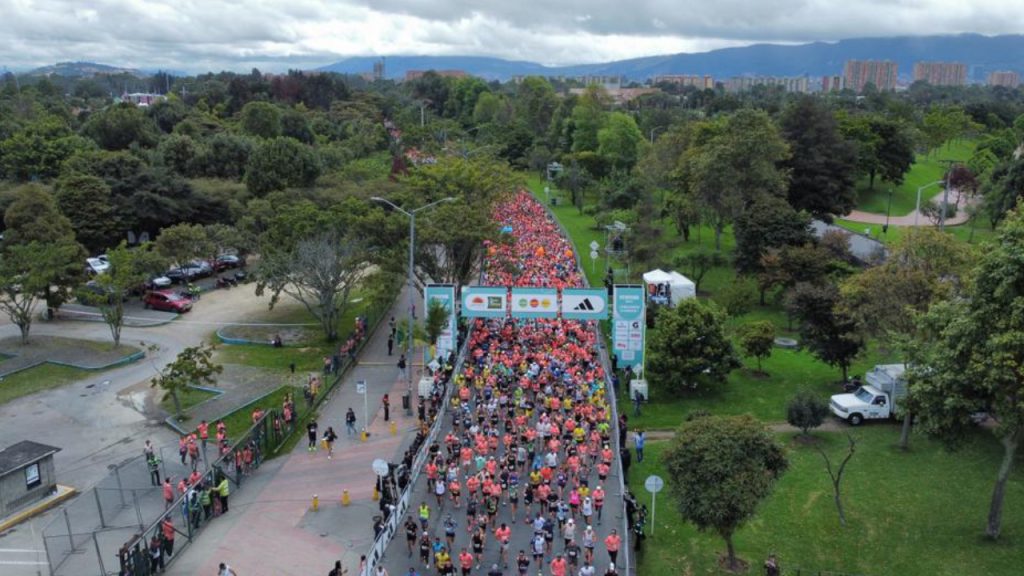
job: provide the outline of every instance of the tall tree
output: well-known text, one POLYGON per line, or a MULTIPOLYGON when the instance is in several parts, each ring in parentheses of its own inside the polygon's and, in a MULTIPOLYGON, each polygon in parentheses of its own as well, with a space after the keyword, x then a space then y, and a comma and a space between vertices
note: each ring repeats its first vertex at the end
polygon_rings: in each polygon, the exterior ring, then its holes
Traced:
POLYGON ((74 230, 75 237, 86 249, 93 253, 100 253, 113 243, 121 233, 118 218, 113 206, 110 188, 103 179, 91 175, 72 173, 59 179, 56 186, 56 199, 60 210, 69 220, 74 230))
POLYGON ((744 109, 725 119, 703 127, 695 138, 694 143, 684 154, 680 170, 690 190, 709 214, 715 233, 716 249, 721 250, 721 236, 726 226, 732 223, 755 198, 761 195, 783 195, 787 184, 787 175, 777 167, 790 156, 788 147, 771 119, 763 112, 744 109))
POLYGON ((646 141, 632 116, 621 112, 614 112, 608 115, 605 126, 598 131, 598 153, 604 156, 609 165, 616 169, 629 170, 635 165, 639 156, 646 145, 646 141))
POLYGON ((804 212, 796 212, 784 199, 772 196, 759 196, 735 219, 734 232, 736 243, 734 262, 738 271, 746 273, 760 272, 762 256, 770 249, 791 246, 801 246, 813 240, 810 230, 810 216, 804 212))
POLYGON ((847 380, 849 368, 853 360, 864 347, 865 342, 857 326, 856 320, 840 305, 840 293, 835 285, 828 283, 817 285, 806 283, 799 283, 793 288, 787 299, 786 306, 789 313, 800 320, 800 332, 801 338, 814 355, 827 364, 838 367, 842 370, 843 381, 847 380))
POLYGON ((170 262, 182 267, 193 259, 208 258, 215 251, 213 244, 207 234, 207 229, 200 225, 183 223, 170 226, 161 230, 154 244, 155 250, 170 262))
POLYGON ((1024 434, 1024 286, 1024 217, 1019 210, 1009 214, 994 242, 988 245, 979 258, 973 274, 974 278, 964 296, 933 305, 922 321, 922 330, 935 333, 938 337, 920 343, 919 361, 911 366, 911 380, 915 383, 909 388, 908 405, 919 418, 919 425, 928 433, 955 444, 974 426, 973 414, 986 410, 996 423, 992 430, 1003 446, 1003 457, 994 483, 985 530, 991 540, 1000 537, 1006 489, 1024 434))
POLYGON ((248 135, 267 139, 277 138, 282 135, 282 116, 281 111, 274 103, 254 101, 248 103, 242 108, 240 118, 242 130, 248 135))
POLYGON ((741 326, 738 332, 740 346, 746 355, 756 358, 758 372, 762 372, 762 360, 770 356, 773 348, 776 334, 774 325, 769 321, 756 321, 741 326))
POLYGON ((749 415, 737 416, 703 416, 684 423, 677 431, 668 449, 663 452, 662 461, 668 474, 670 493, 674 496, 681 516, 702 531, 713 530, 724 539, 727 547, 727 564, 731 571, 740 568, 733 541, 734 533, 753 516, 761 502, 771 494, 775 482, 788 467, 783 448, 763 425, 749 415))
POLYGON ((97 290, 79 289, 79 300, 89 304, 98 307, 104 321, 108 326, 115 347, 120 345, 121 333, 125 318, 125 303, 131 290, 135 290, 155 275, 166 269, 166 260, 152 249, 150 243, 132 248, 127 247, 125 241, 106 253, 110 266, 106 272, 93 278, 97 290))
POLYGON ((310 187, 320 174, 321 168, 319 160, 312 149, 292 138, 278 137, 264 142, 255 149, 249 158, 245 176, 245 181, 249 191, 256 195, 263 195, 274 190, 283 190, 290 187, 310 187))
POLYGON ((711 304, 694 299, 687 299, 677 304, 674 308, 662 309, 657 318, 658 329, 649 336, 648 348, 650 357, 647 364, 652 381, 666 386, 669 390, 677 391, 724 383, 729 373, 741 365, 731 342, 725 333, 725 314, 711 304))
POLYGON ((154 122, 144 114, 141 109, 132 104, 125 103, 112 106, 92 114, 83 127, 83 134, 91 138, 101 147, 107 150, 125 150, 134 144, 144 147, 149 147, 157 143, 159 130, 154 122))
POLYGON ((27 344, 37 301, 50 292, 50 286, 64 274, 70 264, 81 262, 80 246, 71 242, 43 242, 33 241, 25 244, 7 246, 0 256, 0 308, 20 330, 22 344, 27 344))
POLYGON ((856 149, 840 133, 836 120, 820 98, 805 96, 799 98, 786 109, 781 120, 782 132, 793 153, 783 165, 789 171, 791 178, 788 191, 788 201, 795 210, 804 210, 818 218, 831 222, 832 214, 841 215, 846 214, 855 207, 856 197, 854 186, 854 175, 856 167, 856 149))

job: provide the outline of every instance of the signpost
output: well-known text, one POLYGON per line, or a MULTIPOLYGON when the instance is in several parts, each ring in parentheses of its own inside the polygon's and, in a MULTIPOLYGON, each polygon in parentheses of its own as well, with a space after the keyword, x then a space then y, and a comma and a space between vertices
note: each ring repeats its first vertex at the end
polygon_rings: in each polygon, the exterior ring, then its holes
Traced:
POLYGON ((662 490, 664 486, 664 482, 662 478, 656 475, 650 475, 645 481, 645 489, 649 491, 652 495, 651 516, 651 535, 654 536, 655 526, 654 522, 655 514, 656 494, 662 490))
POLYGON ((599 256, 599 252, 600 244, 595 240, 589 244, 590 252, 590 257, 592 261, 592 274, 595 270, 596 262, 599 256))
POLYGON ((359 380, 356 384, 356 389, 357 393, 362 394, 364 398, 364 420, 363 429, 366 430, 369 424, 368 419, 368 411, 367 388, 365 380, 359 380))

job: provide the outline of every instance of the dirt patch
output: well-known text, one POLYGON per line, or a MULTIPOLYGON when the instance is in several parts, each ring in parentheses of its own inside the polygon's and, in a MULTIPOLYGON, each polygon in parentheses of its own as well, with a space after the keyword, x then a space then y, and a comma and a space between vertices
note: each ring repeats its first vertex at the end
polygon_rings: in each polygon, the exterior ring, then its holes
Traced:
POLYGON ((39 363, 47 361, 87 369, 98 369, 126 358, 138 352, 138 348, 124 345, 114 348, 111 342, 78 339, 41 335, 33 335, 27 344, 22 344, 20 337, 11 337, 0 340, 0 354, 9 358, 0 365, 0 377, 39 363))
POLYGON ((736 558, 736 565, 732 567, 729 566, 728 558, 727 555, 721 554, 718 557, 718 564, 720 569, 729 573, 740 574, 747 573, 750 569, 750 563, 740 558, 736 558))

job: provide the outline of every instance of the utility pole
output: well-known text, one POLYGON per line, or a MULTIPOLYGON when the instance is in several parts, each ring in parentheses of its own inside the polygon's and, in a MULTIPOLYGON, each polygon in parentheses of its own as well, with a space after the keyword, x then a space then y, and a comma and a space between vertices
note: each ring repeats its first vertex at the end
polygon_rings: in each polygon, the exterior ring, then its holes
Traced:
POLYGON ((948 202, 950 175, 952 168, 957 162, 956 160, 945 159, 939 161, 946 164, 946 169, 944 177, 944 186, 943 199, 940 216, 940 230, 945 232, 945 225, 948 206, 948 202))

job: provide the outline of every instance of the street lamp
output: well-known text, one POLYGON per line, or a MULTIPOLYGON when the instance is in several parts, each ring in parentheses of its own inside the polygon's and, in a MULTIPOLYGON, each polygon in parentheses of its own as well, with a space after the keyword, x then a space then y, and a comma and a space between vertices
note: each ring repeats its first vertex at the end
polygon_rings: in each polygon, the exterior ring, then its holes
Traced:
POLYGON ((650 130, 649 135, 649 139, 651 144, 653 145, 654 143, 654 137, 656 132, 661 129, 667 128, 668 127, 663 125, 661 126, 656 126, 650 130))
POLYGON ((408 264, 408 277, 409 305, 408 309, 409 321, 407 339, 408 343, 407 366, 408 389, 407 394, 409 400, 406 406, 406 415, 411 415, 413 346, 413 331, 414 321, 413 312, 415 303, 414 272, 415 221, 417 213, 433 207, 441 203, 455 201, 455 197, 446 197, 409 211, 402 208, 385 198, 374 196, 370 200, 388 205, 395 210, 409 217, 410 225, 408 264))
POLYGON ((922 186, 917 189, 917 194, 916 207, 914 219, 914 227, 918 226, 918 222, 920 213, 921 203, 921 197, 923 190, 936 185, 944 184, 945 183, 944 179, 926 184, 922 186))
POLYGON ((888 200, 886 218, 886 222, 883 228, 883 234, 887 234, 887 230, 889 226, 890 216, 891 210, 891 206, 893 190, 891 186, 888 191, 888 200))

